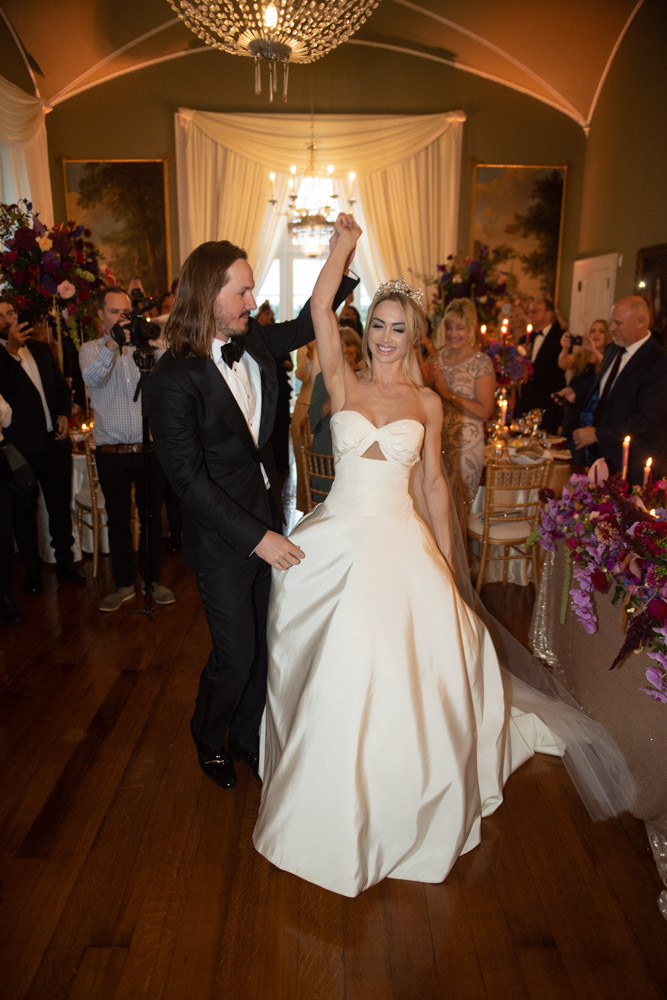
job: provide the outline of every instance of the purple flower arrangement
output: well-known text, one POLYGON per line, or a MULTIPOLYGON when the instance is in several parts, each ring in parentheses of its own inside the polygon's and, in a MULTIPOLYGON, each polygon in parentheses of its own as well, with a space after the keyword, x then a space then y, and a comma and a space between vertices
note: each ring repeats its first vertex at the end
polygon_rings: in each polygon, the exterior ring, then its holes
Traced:
POLYGON ((543 508, 537 540, 547 551, 554 551, 556 540, 564 540, 572 567, 569 594, 576 616, 588 633, 594 633, 599 625, 593 597, 596 591, 604 594, 614 587, 613 604, 622 601, 627 619, 624 641, 610 668, 614 668, 632 652, 643 650, 657 665, 645 671, 649 686, 640 688, 658 702, 667 703, 667 482, 663 480, 641 487, 632 487, 617 475, 602 484, 592 484, 586 476, 574 475, 558 500, 551 489, 542 491, 543 508))
POLYGON ((90 231, 70 221, 48 228, 33 211, 31 203, 23 200, 16 204, 0 206, 0 262, 3 290, 12 297, 16 309, 28 310, 35 319, 45 318, 57 310, 59 318, 65 321, 75 337, 80 328, 85 338, 97 335, 97 292, 106 285, 114 283, 111 273, 103 264, 100 252, 91 239, 90 231))
POLYGON ((533 369, 531 362, 521 347, 518 347, 506 338, 490 342, 486 348, 486 354, 491 358, 494 368, 497 385, 506 387, 519 385, 527 382, 532 375, 533 369))
POLYGON ((486 245, 476 244, 474 254, 466 257, 449 255, 444 264, 438 265, 436 278, 427 280, 437 286, 433 295, 430 317, 435 325, 441 320, 450 302, 458 298, 469 298, 474 302, 481 322, 487 324, 495 323, 500 302, 507 294, 506 276, 498 267, 514 253, 507 247, 493 249, 486 245))

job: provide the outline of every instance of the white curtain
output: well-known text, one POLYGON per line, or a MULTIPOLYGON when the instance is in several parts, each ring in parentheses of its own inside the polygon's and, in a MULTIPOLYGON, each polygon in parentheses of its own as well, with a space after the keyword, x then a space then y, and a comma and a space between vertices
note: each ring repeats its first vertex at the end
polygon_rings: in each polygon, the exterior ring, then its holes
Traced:
POLYGON ((52 225, 54 220, 45 121, 45 107, 41 100, 26 93, 0 76, 0 199, 5 203, 15 203, 22 198, 32 202, 34 210, 46 225, 52 225))
MULTIPOLYGON (((411 284, 426 288, 424 276, 431 275, 448 254, 456 252, 463 111, 419 116, 227 114, 180 109, 176 117, 176 139, 180 248, 182 261, 198 243, 226 238, 246 249, 260 287, 282 239, 286 222, 284 214, 290 163, 306 167, 312 125, 318 162, 335 164, 337 175, 346 177, 352 169, 356 174, 354 211, 367 237, 360 244, 355 266, 370 292, 384 281, 402 274, 411 284), (268 172, 276 171, 276 198, 282 213, 268 204, 269 188, 268 172)), ((338 182, 341 207, 346 205, 347 181, 338 182)))

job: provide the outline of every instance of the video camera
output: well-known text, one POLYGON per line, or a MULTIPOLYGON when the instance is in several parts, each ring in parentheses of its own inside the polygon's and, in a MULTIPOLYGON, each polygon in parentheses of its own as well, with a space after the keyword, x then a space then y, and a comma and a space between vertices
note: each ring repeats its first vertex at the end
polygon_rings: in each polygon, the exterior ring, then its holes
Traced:
POLYGON ((160 331, 158 324, 154 324, 142 314, 153 308, 156 304, 155 300, 150 297, 142 297, 140 289, 133 289, 132 294, 132 301, 133 307, 129 315, 122 323, 115 323, 109 334, 121 349, 126 345, 126 331, 129 325, 130 337, 130 344, 135 348, 143 352, 155 350, 149 341, 159 338, 160 331))

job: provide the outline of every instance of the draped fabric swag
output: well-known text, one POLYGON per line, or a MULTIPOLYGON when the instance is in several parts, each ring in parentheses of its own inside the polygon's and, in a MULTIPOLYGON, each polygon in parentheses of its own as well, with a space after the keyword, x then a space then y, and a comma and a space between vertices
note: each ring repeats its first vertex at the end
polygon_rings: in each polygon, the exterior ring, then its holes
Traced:
POLYGON ((54 220, 45 121, 45 107, 41 100, 28 94, 0 76, 0 200, 5 203, 16 203, 21 197, 31 201, 35 210, 46 225, 51 226, 54 220))
POLYGON ((227 239, 245 248, 253 266, 257 287, 261 286, 285 232, 286 218, 269 204, 269 171, 276 170, 277 207, 286 208, 290 164, 307 166, 311 123, 317 148, 316 159, 320 164, 335 163, 340 207, 347 208, 347 173, 357 172, 355 213, 367 236, 358 249, 355 267, 369 291, 398 274, 427 290, 422 276, 432 274, 438 262, 456 251, 462 131, 465 114, 460 111, 422 116, 336 115, 269 114, 223 114, 180 109, 175 118, 181 260, 201 241, 227 239))

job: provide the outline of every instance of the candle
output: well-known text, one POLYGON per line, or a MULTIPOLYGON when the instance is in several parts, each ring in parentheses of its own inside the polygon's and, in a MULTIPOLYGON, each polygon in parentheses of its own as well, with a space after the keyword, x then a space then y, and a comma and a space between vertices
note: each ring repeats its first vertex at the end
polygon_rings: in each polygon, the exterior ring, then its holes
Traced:
POLYGON ((484 324, 483 324, 480 329, 480 333, 482 338, 483 343, 486 335, 487 329, 486 325, 484 324))
POLYGON ((644 468, 643 486, 645 486, 650 483, 651 479, 651 473, 652 459, 653 458, 649 457, 644 468))
POLYGON ((350 202, 353 201, 353 189, 355 177, 356 176, 354 171, 350 171, 348 174, 348 199, 350 202))
POLYGON ((631 439, 629 435, 626 435, 623 441, 622 477, 623 479, 627 479, 628 473, 629 452, 631 439))
POLYGON ((271 200, 275 202, 275 184, 276 176, 275 172, 270 172, 269 176, 271 184, 271 200))
POLYGON ((501 421, 501 425, 504 429, 506 422, 508 402, 507 399, 500 399, 501 421))

